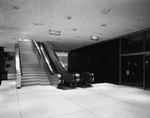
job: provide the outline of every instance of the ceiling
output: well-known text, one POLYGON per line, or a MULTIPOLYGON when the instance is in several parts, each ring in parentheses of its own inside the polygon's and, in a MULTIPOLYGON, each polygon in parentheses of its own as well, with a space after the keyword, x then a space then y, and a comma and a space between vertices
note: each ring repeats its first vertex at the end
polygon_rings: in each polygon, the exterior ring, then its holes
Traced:
POLYGON ((134 32, 138 31, 143 29, 150 28, 150 0, 0 0, 0 46, 3 46, 7 48, 13 48, 14 44, 17 43, 18 39, 34 39, 40 41, 51 41, 56 51, 67 51, 96 43, 117 37, 134 32), (50 35, 48 30, 53 30, 60 31, 60 35, 50 35), (91 40, 89 36, 98 36, 99 40, 95 41, 91 40))

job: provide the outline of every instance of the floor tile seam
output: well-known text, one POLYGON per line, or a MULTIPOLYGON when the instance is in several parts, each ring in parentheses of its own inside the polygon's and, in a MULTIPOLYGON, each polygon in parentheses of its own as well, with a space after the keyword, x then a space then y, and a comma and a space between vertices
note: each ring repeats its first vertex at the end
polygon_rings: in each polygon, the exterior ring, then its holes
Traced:
MULTIPOLYGON (((127 89, 118 90, 116 87, 116 91, 114 89, 113 92, 118 92, 127 91, 133 91, 131 90, 125 90, 127 89)), ((99 91, 100 90, 101 91, 104 89, 100 88, 99 89, 93 90, 88 90, 91 91, 99 91)), ((104 92, 105 92, 107 91, 102 91, 104 92)), ((108 93, 109 93, 109 92, 108 91, 108 93)))
MULTIPOLYGON (((111 91, 106 93, 116 93, 117 93, 125 91, 126 92, 132 92, 132 90, 118 90, 120 91, 116 90, 118 91, 111 91)), ((99 90, 95 90, 96 93, 105 93, 107 92, 105 91, 101 92, 103 91, 99 92, 97 91, 99 90)), ((93 91, 94 91, 94 90, 93 89, 93 91)))
MULTIPOLYGON (((49 118, 56 118, 56 117, 64 115, 65 116, 66 115, 70 115, 75 113, 82 112, 86 111, 86 110, 82 110, 80 111, 73 112, 67 113, 66 113, 59 115, 48 117, 49 118)), ((98 116, 97 118, 99 118, 98 116)), ((88 112, 89 111, 87 111, 87 112, 88 112)), ((90 114, 91 114, 91 113, 90 112, 90 114)), ((93 115, 93 114, 92 113, 92 115, 93 115)))
MULTIPOLYGON (((48 101, 53 100, 62 100, 67 98, 61 94, 64 98, 56 98, 58 99, 54 98, 50 99, 46 98, 41 100, 37 100, 36 102, 48 101)), ((22 98, 19 98, 23 96, 19 94, 22 94, 20 93, 19 92, 18 99, 22 100, 20 99, 22 98)), ((52 92, 57 92, 55 91, 54 91, 52 92)), ((27 95, 26 95, 24 96, 29 96, 27 95)), ((60 94, 59 91, 58 93, 60 94)))
POLYGON ((146 93, 138 92, 134 92, 137 94, 144 95, 141 97, 145 96, 150 97, 150 94, 146 93))
POLYGON ((98 96, 98 93, 93 93, 88 95, 84 95, 74 96, 69 97, 65 96, 62 92, 59 92, 60 94, 67 98, 73 98, 86 96, 92 95, 96 95, 97 94, 98 96))
MULTIPOLYGON (((150 108, 147 108, 143 106, 132 103, 128 101, 124 101, 127 103, 138 107, 143 108, 146 110, 150 111, 150 108)), ((134 100, 136 100, 135 98, 134 100)), ((131 99, 131 101, 132 101, 132 100, 131 99)))
MULTIPOLYGON (((41 92, 56 92, 56 90, 42 90, 41 92)), ((27 92, 28 91, 22 90, 22 91, 17 91, 18 92, 18 94, 25 94, 25 93, 21 93, 21 92, 27 92)), ((37 92, 37 90, 34 91, 30 91, 32 93, 32 92, 37 92)), ((38 94, 40 92, 40 90, 38 90, 38 94)), ((29 91, 29 90, 28 90, 29 91)))
POLYGON ((84 97, 94 95, 99 95, 96 93, 88 95, 82 95, 76 96, 66 97, 69 98, 73 98, 84 97))
MULTIPOLYGON (((103 92, 98 92, 98 89, 97 92, 95 91, 92 92, 99 94, 103 94, 106 93, 105 91, 103 92)), ((108 93, 113 93, 111 92, 107 92, 108 93)), ((116 92, 115 91, 115 93, 116 93, 116 92)))
POLYGON ((90 113, 89 109, 90 110, 95 110, 101 108, 99 109, 103 108, 115 105, 124 103, 126 102, 121 101, 120 102, 114 103, 107 105, 103 105, 105 106, 98 107, 87 109, 90 113))
POLYGON ((102 93, 97 93, 99 94, 112 99, 115 100, 122 102, 125 102, 123 100, 117 99, 109 96, 102 93))
MULTIPOLYGON (((121 101, 122 103, 126 103, 131 104, 129 101, 135 100, 140 98, 141 97, 133 99, 127 100, 122 100, 114 98, 113 99, 121 101)), ((140 107, 145 109, 149 109, 147 108, 133 104, 132 105, 140 107)), ((108 97, 110 96, 104 95, 108 97)), ((111 96, 110 98, 112 98, 111 96)))
MULTIPOLYGON (((85 110, 83 111, 86 111, 93 115, 97 118, 101 118, 97 116, 96 115, 89 111, 90 110, 83 107, 69 98, 70 97, 65 97, 72 102, 77 105, 83 109, 85 110)), ((122 101, 118 102, 121 103, 122 103, 122 101)), ((115 104, 117 104, 116 102, 115 104)), ((112 103, 112 105, 113 105, 113 104, 112 103)))
MULTIPOLYGON (((57 102, 62 100, 66 100, 68 98, 61 98, 57 99, 46 99, 33 101, 31 102, 35 104, 38 103, 49 102, 50 101, 57 102)), ((29 103, 28 100, 26 104, 29 103)))
MULTIPOLYGON (((72 100, 68 97, 67 97, 62 94, 62 95, 68 99, 68 100, 72 102, 78 106, 84 110, 82 111, 86 111, 95 116, 98 118, 100 117, 98 117, 94 114, 90 112, 86 109, 77 103, 72 100)), ((60 92, 60 94, 61 94, 61 93, 60 92)))
POLYGON ((133 100, 138 99, 143 97, 140 97, 128 100, 121 100, 118 98, 119 99, 115 98, 114 98, 110 96, 103 93, 99 93, 101 94, 112 99, 122 101, 123 102, 133 100))
POLYGON ((16 93, 18 104, 20 116, 20 118, 22 118, 22 114, 21 110, 19 97, 18 94, 17 90, 16 88, 16 93))

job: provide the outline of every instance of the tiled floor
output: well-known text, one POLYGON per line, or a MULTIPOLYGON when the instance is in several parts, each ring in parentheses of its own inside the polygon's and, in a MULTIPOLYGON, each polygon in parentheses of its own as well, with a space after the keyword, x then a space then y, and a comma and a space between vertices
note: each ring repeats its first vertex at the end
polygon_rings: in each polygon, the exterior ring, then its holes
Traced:
POLYGON ((61 90, 63 89, 58 89, 52 86, 39 86, 25 87, 20 89, 16 89, 14 80, 8 80, 2 82, 2 86, 0 86, 0 118, 150 118, 150 91, 129 87, 116 85, 112 84, 106 83, 93 84, 92 87, 86 88, 80 88, 80 87, 73 89, 61 90))

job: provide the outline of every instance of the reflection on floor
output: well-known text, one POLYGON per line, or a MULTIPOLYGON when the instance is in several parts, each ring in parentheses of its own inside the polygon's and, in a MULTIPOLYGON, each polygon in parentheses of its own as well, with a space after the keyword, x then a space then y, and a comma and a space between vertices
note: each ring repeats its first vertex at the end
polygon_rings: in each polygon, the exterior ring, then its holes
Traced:
POLYGON ((15 89, 15 80, 8 80, 2 82, 2 86, 0 86, 0 118, 150 118, 150 91, 143 90, 141 89, 123 86, 106 83, 93 84, 93 86, 88 88, 80 88, 80 87, 73 89, 61 90, 63 89, 58 89, 52 86, 40 86, 26 87, 19 89, 15 89))

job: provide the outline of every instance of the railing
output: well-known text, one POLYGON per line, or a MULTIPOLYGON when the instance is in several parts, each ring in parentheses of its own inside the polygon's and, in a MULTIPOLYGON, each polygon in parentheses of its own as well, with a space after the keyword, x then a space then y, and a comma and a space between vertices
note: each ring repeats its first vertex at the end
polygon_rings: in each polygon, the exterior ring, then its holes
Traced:
POLYGON ((32 40, 34 45, 37 50, 37 51, 39 54, 41 58, 42 59, 44 59, 48 67, 48 69, 49 69, 51 74, 55 74, 54 73, 53 69, 52 69, 47 57, 44 51, 43 47, 39 47, 36 41, 34 40, 32 40), (43 58, 41 57, 43 56, 43 58))
POLYGON ((16 74, 16 86, 17 88, 21 88, 21 68, 20 59, 19 48, 18 43, 15 47, 15 60, 16 74))
POLYGON ((21 63, 21 57, 20 48, 18 44, 19 57, 20 67, 21 76, 23 76, 22 68, 21 63))
POLYGON ((39 46, 37 42, 34 40, 32 40, 32 43, 36 50, 36 51, 40 57, 40 58, 42 62, 42 64, 43 62, 46 67, 47 72, 48 70, 49 77, 51 78, 50 81, 53 77, 53 79, 57 79, 58 77, 59 81, 58 83, 61 84, 59 83, 63 83, 61 78, 61 74, 57 73, 56 74, 51 66, 50 62, 49 61, 49 57, 48 59, 47 55, 44 50, 42 46, 39 46))
POLYGON ((43 51, 49 61, 51 68, 53 69, 54 73, 58 73, 58 72, 57 68, 56 68, 54 63, 49 55, 48 51, 43 43, 40 43, 42 53, 43 51))
POLYGON ((57 60, 66 72, 68 72, 68 71, 64 65, 59 59, 51 44, 47 41, 47 43, 53 52, 53 53, 55 56, 57 60))

